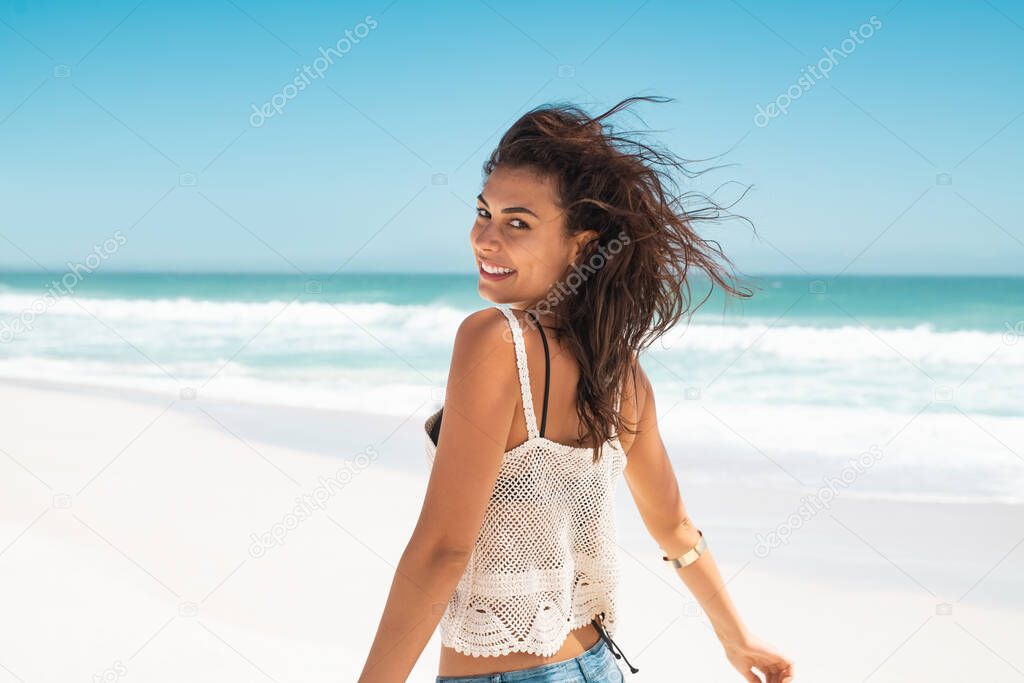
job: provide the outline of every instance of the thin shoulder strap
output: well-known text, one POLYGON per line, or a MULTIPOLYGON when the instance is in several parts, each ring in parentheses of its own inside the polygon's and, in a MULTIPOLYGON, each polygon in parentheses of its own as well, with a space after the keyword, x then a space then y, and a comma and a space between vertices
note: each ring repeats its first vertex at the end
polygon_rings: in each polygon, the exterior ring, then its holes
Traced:
POLYGON ((513 313, 507 307, 495 306, 507 317, 511 330, 514 344, 526 425, 528 432, 528 438, 533 439, 539 436, 533 405, 524 340, 519 322, 513 313))
POLYGON ((545 380, 541 422, 539 432, 540 436, 544 436, 546 424, 546 416, 548 405, 550 377, 550 362, 548 345, 543 327, 532 312, 528 311, 526 312, 536 324, 541 336, 545 355, 545 380))

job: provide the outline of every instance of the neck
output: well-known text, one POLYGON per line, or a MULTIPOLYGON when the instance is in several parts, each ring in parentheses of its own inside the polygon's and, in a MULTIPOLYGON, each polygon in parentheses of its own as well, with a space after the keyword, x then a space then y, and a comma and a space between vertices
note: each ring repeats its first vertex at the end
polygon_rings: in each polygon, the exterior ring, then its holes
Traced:
MULTIPOLYGON (((557 309, 547 306, 540 306, 543 300, 535 301, 518 302, 513 304, 509 304, 510 308, 522 311, 528 311, 538 321, 546 327, 557 327, 562 317, 557 309)), ((531 324, 535 324, 531 318, 527 315, 527 319, 531 324)))

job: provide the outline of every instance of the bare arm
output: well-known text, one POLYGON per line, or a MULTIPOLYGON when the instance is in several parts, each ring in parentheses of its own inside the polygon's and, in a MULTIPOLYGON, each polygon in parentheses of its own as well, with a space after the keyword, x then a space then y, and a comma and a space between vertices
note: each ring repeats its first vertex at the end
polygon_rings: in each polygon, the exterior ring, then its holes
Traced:
MULTIPOLYGON (((657 426, 656 404, 652 388, 646 374, 637 362, 638 375, 637 402, 639 432, 628 450, 627 465, 623 473, 632 496, 646 528, 653 539, 668 557, 677 557, 696 545, 701 538, 681 498, 675 474, 657 426)), ((720 639, 740 640, 747 636, 747 631, 728 595, 722 578, 709 548, 695 563, 676 571, 706 613, 720 639)))
POLYGON ((519 395, 514 349, 505 331, 509 328, 502 314, 492 308, 473 313, 461 324, 456 337, 450 368, 438 445, 419 518, 397 568, 373 644, 358 682, 367 683, 405 681, 432 635, 465 568, 480 529, 498 472, 519 395))
MULTIPOLYGON (((638 378, 636 394, 637 426, 638 432, 628 450, 627 465, 623 474, 647 530, 666 556, 672 558, 678 557, 698 543, 700 536, 681 498, 675 474, 659 432, 654 394, 649 380, 640 365, 635 362, 638 378)), ((749 669, 754 666, 767 673, 766 681, 784 683, 792 679, 793 664, 751 635, 741 619, 726 589, 725 584, 709 547, 696 561, 675 571, 704 610, 725 650, 727 658, 748 681, 761 681, 749 669)))

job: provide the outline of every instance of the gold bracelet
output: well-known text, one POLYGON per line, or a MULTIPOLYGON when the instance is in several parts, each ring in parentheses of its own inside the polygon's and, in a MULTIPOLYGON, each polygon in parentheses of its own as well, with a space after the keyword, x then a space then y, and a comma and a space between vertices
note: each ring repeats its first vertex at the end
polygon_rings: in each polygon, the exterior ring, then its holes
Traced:
POLYGON ((663 555, 662 559, 671 563, 676 568, 680 568, 685 567, 694 562, 703 554, 707 547, 707 543, 701 531, 698 529, 700 536, 698 543, 691 549, 676 558, 669 558, 663 555))

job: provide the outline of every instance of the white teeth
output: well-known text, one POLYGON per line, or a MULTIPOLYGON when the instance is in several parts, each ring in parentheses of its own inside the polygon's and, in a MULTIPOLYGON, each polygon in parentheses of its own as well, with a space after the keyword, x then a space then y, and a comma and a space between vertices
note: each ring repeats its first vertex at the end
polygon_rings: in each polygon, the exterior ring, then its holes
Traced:
POLYGON ((484 271, 491 274, 505 274, 514 272, 514 270, 509 268, 492 267, 485 263, 481 261, 481 266, 484 271))

